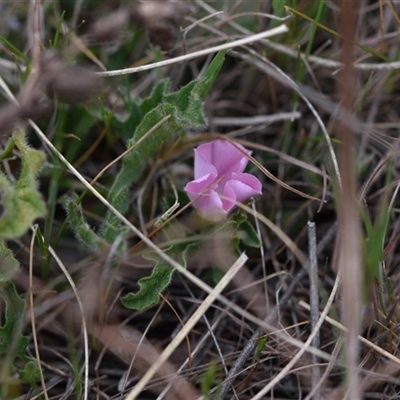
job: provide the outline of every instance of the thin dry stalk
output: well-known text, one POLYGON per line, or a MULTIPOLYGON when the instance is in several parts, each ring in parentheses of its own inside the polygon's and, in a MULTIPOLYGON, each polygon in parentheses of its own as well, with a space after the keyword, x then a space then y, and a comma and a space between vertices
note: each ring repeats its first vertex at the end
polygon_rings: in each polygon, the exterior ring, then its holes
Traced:
MULTIPOLYGON (((340 148, 339 161, 342 180, 342 186, 339 194, 338 215, 339 228, 338 235, 338 269, 342 277, 342 314, 343 322, 348 330, 345 343, 347 372, 348 398, 354 400, 362 398, 359 390, 358 363, 359 346, 357 338, 359 331, 361 306, 360 302, 361 296, 361 245, 360 241, 361 235, 356 183, 353 147, 353 131, 345 119, 339 121, 338 132, 338 137, 342 144, 340 148)), ((340 85, 339 90, 343 97, 342 107, 349 112, 353 109, 355 88, 355 72, 353 67, 354 57, 354 44, 357 10, 357 2, 352 0, 342 2, 341 12, 342 30, 342 57, 344 66, 340 76, 340 85)))
MULTIPOLYGON (((207 340, 211 337, 212 340, 217 349, 219 357, 226 373, 227 371, 226 364, 221 350, 216 337, 214 333, 216 328, 220 323, 221 317, 217 318, 217 320, 211 326, 206 316, 204 314, 203 318, 205 323, 207 327, 207 330, 191 353, 190 357, 187 357, 180 367, 177 371, 177 373, 183 372, 186 367, 192 359, 196 357, 196 356, 203 348, 207 344, 207 340)), ((171 389, 172 383, 168 383, 168 384, 157 398, 156 400, 164 400, 165 396, 169 391, 171 389)))
MULTIPOLYGON (((82 317, 82 328, 84 351, 84 387, 83 400, 88 400, 89 382, 89 347, 88 332, 86 324, 84 308, 75 283, 67 269, 57 254, 51 246, 49 246, 48 250, 65 276, 73 291, 82 317)), ((43 236, 42 238, 43 242, 44 240, 43 236)))
POLYGON ((31 309, 32 309, 31 316, 32 336, 34 344, 35 351, 35 355, 38 362, 39 371, 40 375, 40 379, 45 400, 49 400, 41 362, 39 347, 37 337, 37 333, 36 326, 34 309, 33 288, 33 266, 34 244, 38 226, 36 224, 33 229, 30 246, 29 263, 29 298, 31 309))
POLYGON ((232 48, 256 42, 264 38, 273 36, 287 32, 288 30, 287 26, 283 24, 276 28, 250 36, 228 43, 205 49, 192 53, 155 63, 139 67, 103 72, 99 72, 98 74, 103 77, 118 76, 136 73, 148 70, 178 63, 214 53, 225 50, 232 49, 232 48))
MULTIPOLYGON (((319 315, 319 305, 318 282, 318 270, 317 251, 316 230, 315 223, 308 221, 308 232, 309 254, 310 269, 309 273, 310 279, 310 299, 311 311, 310 326, 312 331, 314 330, 317 324, 319 315)), ((321 374, 317 356, 313 354, 312 357, 312 361, 314 365, 312 369, 312 390, 315 390, 314 400, 321 400, 321 392, 317 389, 321 374)), ((316 348, 320 348, 320 334, 318 330, 312 342, 312 346, 316 348)))
MULTIPOLYGON (((373 343, 369 340, 360 335, 356 338, 362 343, 378 353, 379 354, 384 357, 391 361, 400 367, 400 358, 399 358, 373 343)), ((347 328, 339 322, 335 320, 328 316, 325 319, 328 323, 346 333, 347 333, 347 328)), ((299 303, 300 306, 310 311, 310 305, 306 304, 302 299, 299 303)))
MULTIPOLYGON (((251 338, 250 338, 232 367, 222 383, 220 393, 221 398, 224 398, 230 388, 233 384, 234 379, 240 374, 246 362, 253 353, 260 339, 260 333, 257 329, 253 334, 251 338)), ((275 305, 270 311, 264 320, 268 325, 276 324, 279 313, 279 308, 284 308, 288 302, 292 297, 295 290, 299 282, 305 274, 305 270, 302 269, 291 283, 285 293, 280 300, 279 304, 275 305)))
POLYGON ((207 297, 196 311, 190 318, 179 333, 170 343, 165 349, 158 359, 149 369, 134 388, 127 396, 126 400, 135 400, 157 371, 171 355, 180 343, 189 333, 207 310, 220 295, 223 290, 236 275, 249 258, 243 253, 236 261, 207 297))
POLYGON ((251 398, 251 400, 259 400, 265 398, 264 396, 270 391, 272 390, 277 383, 285 377, 295 364, 299 361, 302 356, 307 350, 311 344, 315 336, 318 332, 331 308, 339 285, 340 279, 340 275, 338 274, 331 292, 326 305, 320 316, 314 329, 311 333, 307 340, 304 344, 296 354, 291 360, 258 394, 251 398))
POLYGON ((341 183, 340 171, 333 146, 329 134, 321 117, 310 101, 305 95, 299 85, 278 67, 267 59, 251 49, 247 49, 252 56, 253 57, 230 50, 230 54, 247 61, 274 78, 277 81, 291 88, 301 97, 316 119, 324 135, 328 146, 337 180, 341 183))
MULTIPOLYGON (((296 48, 295 50, 292 48, 283 44, 263 39, 260 43, 276 51, 289 56, 295 59, 301 58, 303 62, 311 62, 329 69, 339 70, 344 67, 344 63, 339 61, 331 60, 313 55, 307 55, 296 48)), ((358 70, 368 71, 372 71, 395 70, 400 69, 400 61, 392 61, 394 62, 370 63, 358 63, 354 62, 353 67, 358 70)), ((228 24, 239 32, 246 35, 250 35, 254 33, 234 21, 228 21, 228 24)), ((208 12, 214 14, 218 12, 215 9, 202 0, 196 0, 196 3, 208 12)), ((389 34, 398 37, 398 32, 396 31, 389 34)), ((222 15, 216 15, 220 19, 224 18, 222 15)), ((384 38, 379 37, 379 42, 384 38)))

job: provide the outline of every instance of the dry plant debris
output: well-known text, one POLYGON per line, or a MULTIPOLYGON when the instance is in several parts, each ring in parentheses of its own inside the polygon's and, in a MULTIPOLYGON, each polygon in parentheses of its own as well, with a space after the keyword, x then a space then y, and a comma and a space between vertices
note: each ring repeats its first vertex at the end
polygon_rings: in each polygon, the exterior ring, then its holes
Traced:
POLYGON ((0 399, 170 399, 254 399, 367 400, 400 398, 399 301, 400 289, 398 123, 400 108, 398 88, 398 36, 400 5, 394 1, 271 0, 267 1, 149 0, 131 1, 0 1, 0 399), (224 165, 235 193, 244 193, 237 174, 255 177, 257 197, 244 196, 233 204, 230 192, 216 190, 226 175, 213 165, 224 165), (196 208, 216 192, 224 217, 211 219, 206 206, 200 214, 196 208), (193 149, 220 149, 195 161, 193 149), (189 182, 199 184, 190 200, 184 189, 189 182), (232 146, 242 154, 232 157, 223 148, 232 146), (194 177, 193 164, 213 160, 197 166, 201 174, 194 177))

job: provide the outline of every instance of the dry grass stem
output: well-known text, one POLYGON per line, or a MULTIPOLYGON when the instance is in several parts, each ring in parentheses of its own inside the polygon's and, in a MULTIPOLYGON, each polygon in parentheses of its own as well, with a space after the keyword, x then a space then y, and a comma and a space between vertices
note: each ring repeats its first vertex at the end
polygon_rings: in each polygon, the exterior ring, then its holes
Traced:
POLYGON ((242 254, 225 274, 221 280, 204 300, 200 306, 185 324, 181 331, 179 333, 164 350, 157 361, 152 365, 146 373, 136 385, 126 398, 126 400, 135 400, 146 385, 165 361, 169 358, 176 348, 191 330, 212 304, 220 295, 223 290, 245 264, 248 258, 245 254, 242 254))
MULTIPOLYGON (((318 322, 319 314, 319 299, 318 288, 319 284, 318 279, 317 244, 316 237, 316 228, 315 223, 308 221, 308 238, 310 270, 309 272, 310 282, 310 303, 311 307, 310 311, 311 317, 310 326, 312 331, 314 330, 318 322)), ((315 365, 312 369, 312 390, 316 389, 321 375, 317 357, 312 354, 312 360, 315 365)), ((320 333, 318 330, 311 344, 313 347, 320 348, 320 333)), ((321 395, 319 391, 315 390, 314 400, 321 400, 321 395)))
POLYGON ((263 389, 258 392, 258 394, 252 397, 251 400, 259 400, 263 398, 270 390, 274 388, 279 381, 284 378, 291 369, 299 360, 307 350, 314 338, 318 333, 323 323, 325 318, 330 310, 338 289, 340 280, 340 275, 337 275, 335 282, 327 302, 318 320, 316 325, 312 331, 310 335, 304 344, 299 350, 296 354, 274 378, 263 389))
POLYGON ((257 34, 253 35, 225 44, 216 46, 181 56, 155 63, 139 67, 122 69, 123 70, 108 71, 99 73, 100 76, 107 77, 118 76, 136 73, 182 62, 183 61, 188 61, 196 58, 226 50, 256 42, 264 38, 281 34, 287 32, 287 26, 283 24, 276 28, 257 34))
MULTIPOLYGON (((339 195, 338 220, 339 221, 337 258, 339 271, 342 276, 342 312, 344 324, 348 328, 345 342, 347 373, 348 397, 355 400, 361 399, 359 384, 359 373, 358 368, 359 348, 357 339, 360 327, 361 300, 361 247, 360 240, 361 234, 359 212, 359 206, 356 196, 357 189, 356 184, 356 169, 354 163, 354 150, 353 131, 346 121, 340 120, 338 130, 338 137, 342 143, 340 150, 340 167, 342 178, 342 183, 339 195)), ((356 76, 352 65, 354 61, 354 44, 358 5, 355 1, 342 2, 341 11, 343 43, 342 54, 344 65, 341 75, 340 90, 343 97, 343 109, 350 111, 354 106, 354 96, 356 80, 356 76)))

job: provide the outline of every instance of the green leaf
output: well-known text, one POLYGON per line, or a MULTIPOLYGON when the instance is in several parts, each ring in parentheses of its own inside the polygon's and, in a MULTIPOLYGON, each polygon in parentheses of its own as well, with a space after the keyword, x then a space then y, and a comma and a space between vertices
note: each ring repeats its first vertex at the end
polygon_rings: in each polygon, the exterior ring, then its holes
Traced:
POLYGON ((5 302, 5 321, 4 325, 0 327, 0 355, 5 354, 9 363, 15 367, 13 369, 22 373, 22 377, 30 382, 36 381, 39 376, 38 368, 32 359, 26 354, 26 349, 29 342, 29 338, 22 335, 24 311, 25 311, 25 302, 18 294, 12 281, 0 285, 0 298, 5 302), (16 356, 24 363, 24 367, 20 370, 15 366, 14 361, 16 356))
POLYGON ((34 220, 46 214, 46 208, 37 186, 36 176, 46 160, 44 152, 30 148, 27 143, 24 134, 21 129, 17 128, 13 136, 10 140, 14 141, 16 146, 21 154, 21 169, 19 179, 14 183, 0 170, 0 189, 4 210, 0 220, 0 238, 17 238, 24 234, 34 220))
POLYGON ((7 48, 13 53, 14 53, 19 57, 26 62, 28 62, 30 61, 22 51, 21 51, 10 42, 4 36, 0 35, 0 42, 2 42, 5 46, 7 48))
MULTIPOLYGON (((215 387, 215 382, 217 378, 217 374, 218 370, 216 361, 215 360, 211 360, 207 369, 201 379, 200 384, 201 392, 204 397, 206 400, 210 400, 211 398, 210 394, 212 389, 215 387)), ((220 399, 220 396, 218 394, 213 396, 214 399, 220 399)))
POLYGON ((280 0, 273 0, 272 3, 273 10, 274 14, 280 17, 284 16, 283 15, 282 16, 285 4, 286 6, 286 1, 280 0))
MULTIPOLYGON (((246 246, 256 248, 260 248, 262 242, 254 228, 247 220, 247 215, 239 211, 232 216, 232 221, 234 224, 233 229, 236 233, 238 240, 238 245, 243 244, 246 246)), ((237 248, 238 252, 241 249, 237 248)))
POLYGON ((373 224, 368 215, 364 209, 361 209, 361 214, 367 234, 367 238, 364 242, 364 250, 366 265, 367 283, 371 283, 375 279, 381 280, 380 278, 381 266, 384 259, 384 245, 387 233, 391 213, 391 209, 388 206, 387 195, 385 192, 382 203, 379 208, 379 212, 374 223, 373 224))
MULTIPOLYGON (((293 8, 286 5, 283 7, 294 14, 299 16, 304 19, 314 24, 319 28, 324 30, 328 32, 332 35, 343 39, 343 36, 337 32, 331 29, 322 23, 293 8)), ((391 62, 388 58, 379 53, 372 48, 365 46, 358 42, 354 42, 354 45, 368 53, 377 57, 386 62, 391 62)), ((280 0, 275 0, 278 5, 280 0)))
POLYGON ((4 241, 0 239, 0 284, 4 283, 11 280, 14 274, 18 271, 20 266, 18 262, 14 257, 13 253, 6 245, 4 241))
MULTIPOLYGON (((25 303, 19 296, 13 283, 10 281, 0 285, 0 296, 5 303, 5 324, 0 329, 0 335, 1 339, 0 344, 0 354, 4 354, 14 346, 18 349, 22 341, 22 347, 27 345, 27 337, 19 337, 22 331, 23 321, 23 316, 25 309, 25 303), (16 344, 15 342, 16 338, 18 338, 16 344)), ((17 350, 17 353, 21 353, 23 350, 17 350)))
POLYGON ((129 205, 127 199, 130 185, 137 181, 146 166, 148 161, 166 140, 178 133, 182 132, 182 128, 179 123, 176 117, 177 109, 170 104, 165 103, 158 106, 154 109, 147 113, 138 127, 133 138, 128 141, 127 147, 130 148, 154 126, 167 116, 171 114, 171 118, 159 127, 155 132, 122 159, 122 167, 108 195, 108 199, 120 212, 125 213, 129 205))
MULTIPOLYGON (((130 309, 142 310, 158 302, 160 298, 160 294, 169 286, 175 269, 164 260, 158 256, 153 254, 146 257, 147 259, 154 260, 156 263, 150 276, 141 279, 137 282, 140 288, 137 293, 130 293, 123 297, 121 300, 124 306, 130 309)), ((186 250, 182 250, 182 246, 172 246, 166 253, 171 257, 178 260, 181 264, 186 266, 186 250)))
POLYGON ((194 80, 182 88, 177 92, 165 96, 164 102, 175 107, 177 120, 180 125, 180 130, 184 130, 186 128, 203 127, 205 123, 202 106, 202 101, 194 89, 197 88, 201 81, 194 80))
POLYGON ((389 222, 392 210, 389 204, 389 194, 388 190, 392 177, 392 171, 389 169, 386 179, 386 184, 381 203, 379 204, 378 211, 374 221, 372 221, 364 208, 361 208, 361 214, 367 236, 363 240, 364 259, 366 268, 365 269, 364 283, 363 287, 368 290, 363 295, 368 296, 372 287, 375 289, 378 301, 384 314, 387 315, 384 295, 389 293, 388 282, 384 265, 385 252, 384 248, 388 230, 389 222))
POLYGON ((77 159, 82 150, 82 143, 86 140, 88 140, 88 136, 92 128, 97 121, 97 116, 93 114, 89 108, 78 105, 66 107, 59 107, 58 112, 59 118, 59 124, 55 138, 57 148, 61 151, 65 153, 65 157, 71 162, 77 159), (68 138, 70 132, 78 132, 79 139, 78 137, 72 139, 68 138))
POLYGON ((40 372, 38 367, 35 362, 31 360, 32 361, 28 361, 25 365, 24 368, 20 369, 16 368, 16 370, 21 377, 22 381, 22 382, 27 383, 31 383, 31 384, 39 381, 40 379, 40 372))
MULTIPOLYGON (((170 82, 168 78, 159 81, 153 89, 149 97, 144 100, 140 105, 140 109, 142 117, 145 115, 164 101, 164 98, 168 90, 170 82)), ((141 122, 138 121, 137 125, 141 122)))
POLYGON ((257 233, 254 228, 248 221, 245 221, 239 225, 239 236, 242 243, 248 247, 259 248, 261 247, 261 241, 257 233))
MULTIPOLYGON (((139 107, 143 117, 136 127, 132 136, 127 142, 128 149, 135 145, 148 132, 165 117, 169 116, 168 120, 163 123, 122 159, 122 166, 108 195, 108 199, 113 206, 124 215, 128 211, 129 205, 129 190, 132 185, 139 180, 148 164, 148 160, 152 158, 159 151, 163 144, 184 134, 188 129, 204 127, 206 122, 203 111, 202 104, 221 68, 223 63, 225 52, 220 52, 215 57, 202 78, 191 82, 173 94, 165 94, 169 83, 168 79, 161 81, 154 89, 149 98, 143 101, 139 107)), ((116 240, 111 229, 119 226, 120 220, 113 214, 108 212, 99 234, 109 242, 116 240)))
POLYGON ((194 89, 194 97, 198 96, 199 100, 204 101, 213 84, 219 73, 222 67, 224 61, 226 50, 218 52, 208 67, 202 78, 198 82, 198 83, 194 89))
POLYGON ((1 153, 0 156, 0 161, 5 160, 10 158, 13 157, 13 151, 15 147, 15 141, 13 137, 11 137, 8 141, 5 148, 1 153))
POLYGON ((58 22, 57 27, 54 38, 53 43, 52 41, 51 46, 54 50, 55 49, 57 48, 61 32, 62 32, 62 26, 64 21, 65 13, 66 13, 65 10, 63 10, 60 16, 60 18, 58 22))
POLYGON ((88 249, 93 252, 101 250, 106 250, 109 246, 108 242, 99 236, 94 232, 86 221, 83 215, 81 204, 78 202, 79 200, 78 196, 75 193, 72 197, 67 199, 65 203, 65 207, 67 214, 67 220, 71 229, 74 233, 80 242, 88 249))
POLYGON ((211 268, 206 271, 206 277, 211 280, 214 285, 217 285, 221 280, 224 276, 224 272, 219 268, 211 268))
MULTIPOLYGON (((169 86, 169 79, 164 79, 159 81, 153 89, 149 97, 147 98, 140 104, 135 101, 126 101, 126 107, 129 117, 122 121, 116 116, 113 117, 111 124, 112 130, 116 132, 117 136, 127 141, 131 139, 135 131, 143 119, 144 116, 158 105, 162 103, 169 86)), ((110 116, 111 112, 104 109, 103 112, 103 118, 106 122, 110 116)))
POLYGON ((256 348, 254 352, 255 357, 256 357, 258 361, 260 357, 262 352, 264 349, 269 339, 269 337, 270 336, 266 335, 259 338, 258 341, 256 348))

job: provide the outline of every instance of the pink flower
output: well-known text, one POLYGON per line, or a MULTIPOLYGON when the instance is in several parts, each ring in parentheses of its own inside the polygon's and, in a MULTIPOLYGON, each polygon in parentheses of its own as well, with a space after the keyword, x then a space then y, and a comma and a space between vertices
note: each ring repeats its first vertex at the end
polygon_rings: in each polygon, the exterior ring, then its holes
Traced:
POLYGON ((190 182, 185 186, 185 190, 193 204, 204 218, 211 220, 218 220, 222 219, 235 207, 237 202, 242 202, 257 194, 261 194, 262 183, 253 175, 243 172, 249 160, 238 148, 242 149, 246 153, 250 155, 251 151, 247 150, 243 146, 236 144, 237 148, 227 140, 216 140, 211 142, 200 145, 195 151, 194 164, 194 180, 190 182))

